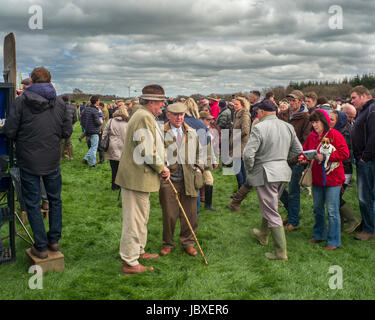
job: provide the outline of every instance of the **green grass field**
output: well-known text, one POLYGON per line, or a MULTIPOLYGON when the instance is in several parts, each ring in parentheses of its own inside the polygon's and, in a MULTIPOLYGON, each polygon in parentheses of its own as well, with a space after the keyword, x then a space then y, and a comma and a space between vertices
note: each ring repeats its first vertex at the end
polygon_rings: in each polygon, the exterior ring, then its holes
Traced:
MULTIPOLYGON (((64 160, 61 165, 63 180, 63 234, 60 242, 65 258, 65 271, 60 273, 49 272, 43 278, 43 290, 33 290, 29 288, 29 280, 32 275, 28 271, 30 265, 24 252, 30 246, 20 239, 16 238, 17 260, 13 263, 0 265, 0 299, 119 299, 123 300, 146 299, 186 300, 195 299, 273 299, 375 299, 373 280, 375 273, 375 240, 364 242, 354 240, 352 235, 342 234, 342 248, 328 253, 323 248, 325 244, 312 244, 307 241, 312 237, 313 219, 312 199, 308 197, 307 191, 302 191, 301 230, 286 234, 289 262, 269 261, 263 254, 273 248, 272 239, 268 248, 258 244, 251 234, 252 228, 260 226, 261 218, 256 193, 253 189, 242 205, 243 213, 232 212, 226 207, 236 186, 235 176, 223 176, 218 168, 214 172, 214 196, 213 203, 217 208, 216 213, 200 209, 198 238, 209 264, 205 265, 201 257, 191 257, 185 254, 178 241, 179 227, 177 224, 175 238, 176 246, 172 254, 144 264, 153 266, 156 271, 138 275, 122 275, 121 270, 121 260, 118 252, 122 223, 121 202, 117 201, 118 193, 110 190, 110 167, 108 161, 94 169, 84 166, 81 161, 88 147, 78 141, 80 125, 75 125, 74 138, 75 161, 64 160), (342 289, 331 289, 329 283, 332 276, 329 272, 330 267, 336 265, 342 268, 342 289)), ((160 252, 162 237, 162 215, 157 192, 151 195, 151 210, 149 222, 147 251, 153 253, 160 252)), ((359 215, 355 185, 348 189, 344 197, 359 215)), ((7 225, 3 225, 1 235, 6 234, 7 225)), ((285 208, 280 208, 281 215, 285 217, 285 208)))

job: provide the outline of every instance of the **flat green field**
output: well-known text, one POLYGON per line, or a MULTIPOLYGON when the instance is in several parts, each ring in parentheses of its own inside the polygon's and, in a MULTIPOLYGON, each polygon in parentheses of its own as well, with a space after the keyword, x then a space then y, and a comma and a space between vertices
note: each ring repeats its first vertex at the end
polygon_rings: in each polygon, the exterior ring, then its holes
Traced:
MULTIPOLYGON (((43 290, 31 290, 28 283, 33 274, 28 273, 30 265, 24 251, 30 246, 20 239, 16 238, 17 260, 13 263, 0 265, 0 299, 117 299, 121 300, 152 299, 172 300, 209 299, 270 300, 288 299, 375 299, 373 280, 375 275, 375 240, 364 242, 354 240, 354 235, 342 234, 342 248, 329 252, 323 249, 325 244, 312 244, 307 241, 312 237, 313 219, 312 200, 305 189, 302 193, 301 229, 287 234, 288 262, 269 261, 264 254, 273 248, 272 239, 268 247, 260 246, 252 236, 251 229, 260 226, 261 220, 256 192, 252 190, 243 204, 243 212, 232 212, 226 207, 237 184, 235 176, 223 176, 219 168, 214 171, 214 195, 213 204, 218 208, 216 212, 207 211, 201 208, 199 216, 199 227, 197 236, 209 264, 205 265, 201 257, 190 257, 184 252, 178 240, 179 224, 176 228, 175 249, 170 255, 144 264, 154 266, 155 271, 140 275, 122 275, 121 270, 121 260, 118 252, 122 224, 121 201, 117 201, 118 193, 110 190, 110 167, 108 161, 94 169, 87 167, 80 162, 87 150, 86 144, 77 140, 82 128, 77 123, 73 135, 75 157, 73 161, 65 160, 61 163, 63 182, 63 234, 60 244, 65 257, 65 271, 60 273, 47 273, 43 278, 43 290), (335 277, 339 275, 336 270, 342 271, 342 287, 335 277)), ((151 195, 151 210, 148 228, 147 252, 154 253, 160 252, 162 240, 162 216, 157 193, 151 195)), ((347 191, 344 197, 360 217, 355 183, 347 191)), ((1 235, 6 235, 7 225, 3 225, 1 235)), ((285 209, 280 207, 280 212, 285 218, 285 209)))

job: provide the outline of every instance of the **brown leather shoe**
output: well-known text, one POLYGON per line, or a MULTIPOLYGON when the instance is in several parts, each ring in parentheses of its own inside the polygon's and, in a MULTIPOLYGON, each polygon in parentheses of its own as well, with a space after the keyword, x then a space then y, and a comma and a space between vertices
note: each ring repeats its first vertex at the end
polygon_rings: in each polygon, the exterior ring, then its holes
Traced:
POLYGON ((40 259, 44 259, 48 258, 48 255, 47 250, 43 251, 41 251, 37 250, 34 246, 32 246, 30 251, 32 255, 33 255, 40 259))
POLYGON ((53 243, 55 244, 48 244, 48 247, 50 250, 55 252, 60 251, 60 247, 58 243, 53 243))
POLYGON ((122 272, 125 274, 136 274, 143 273, 147 271, 154 271, 154 268, 152 267, 146 267, 140 264, 139 264, 135 266, 130 266, 125 262, 123 262, 122 267, 122 272))
POLYGON ((160 252, 161 257, 162 256, 165 256, 170 254, 172 250, 172 248, 167 248, 163 247, 160 252))
POLYGON ((309 242, 314 243, 320 243, 324 240, 318 240, 313 238, 309 240, 309 242))
POLYGON ((139 258, 142 259, 149 260, 156 259, 160 256, 157 254, 151 254, 144 252, 146 253, 141 254, 139 258))
POLYGON ((323 249, 328 250, 335 250, 339 248, 340 247, 334 246, 330 246, 328 245, 323 249))
POLYGON ((361 232, 355 236, 356 241, 357 240, 360 240, 365 241, 370 239, 374 237, 375 235, 375 233, 367 233, 363 231, 361 232))
POLYGON ((198 254, 197 250, 193 247, 195 246, 191 246, 189 247, 185 247, 184 250, 191 256, 197 256, 198 254))

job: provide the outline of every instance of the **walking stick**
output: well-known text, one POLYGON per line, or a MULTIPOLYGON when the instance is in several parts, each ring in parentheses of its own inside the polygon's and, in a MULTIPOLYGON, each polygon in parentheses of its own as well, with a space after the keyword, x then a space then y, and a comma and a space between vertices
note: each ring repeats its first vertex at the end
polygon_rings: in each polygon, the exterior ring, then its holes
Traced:
POLYGON ((168 181, 174 192, 179 206, 185 218, 194 238, 196 244, 206 265, 208 265, 208 263, 200 246, 197 238, 193 230, 188 218, 186 214, 178 197, 178 193, 170 179, 168 179, 168 181))

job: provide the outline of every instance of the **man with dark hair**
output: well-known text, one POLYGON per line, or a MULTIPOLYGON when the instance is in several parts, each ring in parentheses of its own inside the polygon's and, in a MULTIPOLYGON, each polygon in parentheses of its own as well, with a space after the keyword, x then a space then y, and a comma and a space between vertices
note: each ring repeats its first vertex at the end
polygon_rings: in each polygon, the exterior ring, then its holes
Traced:
POLYGON ((91 105, 87 106, 83 114, 82 113, 82 118, 81 122, 85 129, 85 133, 88 138, 89 136, 90 142, 90 148, 86 154, 82 162, 92 168, 96 167, 96 155, 99 142, 99 138, 100 128, 103 122, 103 121, 100 117, 99 111, 97 107, 100 101, 99 96, 95 95, 90 98, 91 105))
POLYGON ((17 164, 20 169, 22 192, 30 225, 34 235, 34 244, 31 249, 31 254, 41 259, 48 258, 47 247, 52 251, 56 251, 60 249, 58 242, 61 237, 62 225, 62 209, 61 192, 62 184, 60 168, 60 140, 72 135, 72 124, 66 105, 62 99, 57 97, 55 89, 51 83, 51 76, 47 69, 42 67, 34 69, 31 75, 33 83, 12 105, 4 128, 6 136, 10 139, 15 140, 17 164), (41 191, 40 186, 40 177, 43 180, 49 203, 49 232, 46 234, 40 208, 41 191))
MULTIPOLYGON (((282 194, 281 199, 288 213, 288 221, 285 227, 285 230, 292 231, 299 229, 300 197, 300 186, 299 182, 301 178, 305 165, 301 165, 297 163, 298 159, 296 157, 287 161, 292 171, 292 175, 288 187, 288 192, 285 188, 282 194)), ((300 143, 303 145, 311 131, 311 124, 309 118, 309 114, 303 102, 304 100, 304 94, 299 90, 293 90, 287 97, 289 104, 289 109, 279 114, 279 119, 289 123, 293 126, 300 143)))
MULTIPOLYGON (((73 154, 73 149, 72 138, 71 136, 69 137, 61 140, 61 161, 65 158, 72 160, 74 159, 73 154)), ((69 118, 71 119, 72 125, 73 127, 77 120, 77 116, 76 109, 74 105, 68 103, 69 97, 65 94, 62 98, 66 105, 69 118)))
POLYGON ((169 170, 164 163, 164 153, 163 134, 155 119, 161 112, 162 107, 165 105, 166 98, 162 87, 158 85, 150 85, 143 88, 140 100, 141 105, 133 115, 129 121, 115 183, 122 187, 121 191, 123 206, 122 205, 123 221, 122 234, 120 244, 120 255, 123 262, 122 267, 122 272, 126 274, 131 274, 142 273, 154 269, 151 267, 146 267, 139 263, 138 259, 154 259, 158 258, 158 254, 150 254, 145 252, 145 248, 147 241, 147 223, 149 218, 150 206, 150 192, 155 192, 160 190, 160 178, 169 179, 170 174, 169 170))
POLYGON ((351 93, 351 102, 359 113, 353 127, 351 132, 352 136, 353 154, 356 162, 357 172, 358 197, 360 210, 362 217, 362 232, 356 235, 354 239, 361 240, 369 240, 375 236, 375 99, 372 99, 369 90, 362 86, 356 86, 351 93))
POLYGON ((254 90, 250 92, 249 96, 250 106, 251 121, 252 123, 257 116, 257 108, 259 105, 261 101, 260 98, 261 95, 259 91, 255 90, 254 90))
POLYGON ((316 93, 312 91, 305 94, 305 103, 308 109, 309 114, 310 114, 315 110, 318 108, 317 105, 317 101, 318 97, 316 93))

